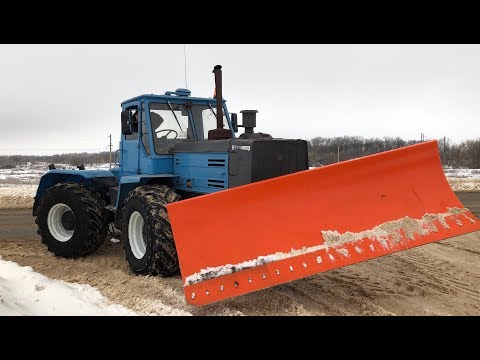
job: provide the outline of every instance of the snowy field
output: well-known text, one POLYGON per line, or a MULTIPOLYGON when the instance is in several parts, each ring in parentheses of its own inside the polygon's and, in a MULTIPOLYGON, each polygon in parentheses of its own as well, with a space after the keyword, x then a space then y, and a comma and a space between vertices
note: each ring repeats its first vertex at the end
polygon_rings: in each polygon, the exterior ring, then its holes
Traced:
MULTIPOLYGON (((19 165, 11 169, 0 169, 0 209, 24 208, 33 206, 33 200, 40 178, 48 169, 48 163, 41 163, 31 164, 27 164, 19 165)), ((444 171, 450 185, 454 191, 480 191, 480 169, 461 169, 445 168, 444 171)), ((100 164, 85 164, 87 170, 94 169, 109 170, 109 163, 104 163, 100 164)), ((56 169, 75 169, 75 167, 64 164, 56 164, 56 169)))
MULTIPOLYGON (((27 208, 33 206, 33 198, 35 195, 40 178, 48 169, 48 163, 39 163, 33 164, 27 163, 15 167, 11 169, 0 169, 0 209, 4 209, 27 208)), ((480 191, 480 169, 459 169, 445 168, 444 172, 453 191, 480 191)), ((85 164, 85 170, 109 170, 109 163, 104 164, 85 164)), ((57 169, 75 169, 75 167, 64 164, 55 164, 57 169)))
MULTIPOLYGON (((0 169, 0 187, 12 187, 12 185, 37 185, 41 177, 48 169, 48 163, 43 163, 42 163, 17 165, 17 166, 11 169, 0 169)), ((444 170, 445 175, 449 178, 480 179, 480 169, 473 169, 459 168, 455 169, 446 167, 444 170)), ((109 170, 109 163, 103 163, 101 164, 85 164, 85 170, 109 170)), ((64 164, 55 164, 57 169, 72 169, 76 170, 76 167, 64 164)))
MULTIPOLYGON (((33 164, 27 163, 15 167, 11 169, 0 169, 0 209, 24 208, 33 206, 33 198, 35 195, 40 178, 48 169, 48 163, 39 163, 33 164)), ((100 170, 109 170, 109 163, 103 163, 101 164, 85 164, 85 170, 92 170, 97 169, 100 170)), ((76 167, 64 164, 55 164, 57 169, 76 169, 76 167)))
MULTIPOLYGON (((4 184, 12 185, 13 184, 38 184, 40 178, 48 169, 48 163, 42 162, 32 164, 30 163, 19 165, 11 169, 0 169, 0 187, 4 184)), ((101 164, 85 164, 85 170, 91 170, 96 169, 105 170, 109 169, 109 163, 103 163, 101 164)), ((72 169, 76 170, 77 168, 73 166, 65 164, 55 164, 56 169, 72 169)))

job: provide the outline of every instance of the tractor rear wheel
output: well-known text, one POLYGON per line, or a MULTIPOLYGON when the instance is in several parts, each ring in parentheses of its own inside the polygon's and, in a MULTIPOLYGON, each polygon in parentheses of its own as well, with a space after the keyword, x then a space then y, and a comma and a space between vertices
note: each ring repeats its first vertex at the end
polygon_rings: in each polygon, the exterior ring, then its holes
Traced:
POLYGON ((132 190, 125 201, 122 220, 122 241, 128 263, 132 272, 136 274, 170 276, 179 272, 179 264, 170 223, 166 208, 166 204, 180 200, 180 196, 169 187, 165 185, 145 185, 132 190))
POLYGON ((41 236, 43 244, 47 246, 48 250, 58 256, 69 258, 75 258, 87 255, 98 249, 105 239, 107 234, 103 219, 105 215, 104 201, 95 197, 84 185, 76 183, 59 183, 45 191, 40 201, 36 223, 38 227, 37 233, 41 236))

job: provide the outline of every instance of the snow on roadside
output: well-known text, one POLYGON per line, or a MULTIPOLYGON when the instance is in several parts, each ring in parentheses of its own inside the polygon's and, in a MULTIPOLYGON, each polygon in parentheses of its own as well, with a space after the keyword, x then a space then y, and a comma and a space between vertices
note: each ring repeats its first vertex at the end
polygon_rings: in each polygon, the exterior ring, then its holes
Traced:
POLYGON ((28 185, 6 184, 0 184, 0 197, 9 196, 23 196, 34 197, 36 193, 38 186, 39 185, 28 185))
MULTIPOLYGON (((0 168, 0 184, 38 184, 41 177, 43 175, 48 171, 48 163, 41 162, 34 164, 19 164, 12 168, 4 169, 0 168)), ((110 170, 110 164, 106 163, 101 163, 97 164, 84 164, 86 170, 110 170)), ((77 170, 76 166, 65 164, 55 164, 56 169, 70 169, 77 170)))
POLYGON ((474 191, 480 191, 480 179, 471 177, 467 178, 447 177, 449 184, 453 191, 463 192, 474 191))
POLYGON ((33 206, 33 199, 36 193, 38 185, 30 185, 8 184, 0 184, 0 209, 30 208, 33 206))
POLYGON ((0 259, 0 315, 73 315, 77 316, 84 315, 141 315, 120 305, 111 303, 96 289, 92 286, 50 279, 41 274, 34 272, 31 267, 22 267, 13 262, 0 259))
POLYGON ((459 178, 480 178, 480 169, 458 168, 456 168, 444 167, 444 172, 446 177, 459 178))
POLYGON ((121 305, 111 302, 99 292, 96 288, 86 284, 73 283, 52 279, 34 271, 30 266, 22 267, 14 262, 3 260, 0 256, 0 315, 48 315, 97 316, 140 315, 183 316, 191 316, 192 314, 185 310, 167 305, 158 299, 152 300, 138 300, 137 313, 121 305))

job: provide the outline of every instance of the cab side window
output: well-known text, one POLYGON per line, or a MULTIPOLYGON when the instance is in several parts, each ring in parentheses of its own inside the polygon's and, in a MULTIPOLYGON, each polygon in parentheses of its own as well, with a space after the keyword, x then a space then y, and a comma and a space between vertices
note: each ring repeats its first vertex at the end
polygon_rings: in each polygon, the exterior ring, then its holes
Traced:
POLYGON ((132 119, 131 127, 133 131, 133 133, 129 135, 125 135, 125 139, 128 140, 137 140, 138 138, 138 132, 139 128, 138 123, 138 116, 139 118, 138 108, 134 107, 136 108, 133 108, 129 109, 130 113, 130 119, 132 119))

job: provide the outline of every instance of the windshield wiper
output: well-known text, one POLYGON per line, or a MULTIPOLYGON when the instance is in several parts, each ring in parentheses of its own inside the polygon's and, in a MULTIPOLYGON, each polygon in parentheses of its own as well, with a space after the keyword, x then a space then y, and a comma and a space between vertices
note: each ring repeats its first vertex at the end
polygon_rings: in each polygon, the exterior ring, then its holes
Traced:
POLYGON ((216 117, 216 114, 210 103, 208 105, 215 117, 216 117))
POLYGON ((183 133, 183 128, 182 128, 174 111, 169 101, 167 101, 167 103, 171 111, 174 116, 177 123, 180 128, 180 129, 183 133))

